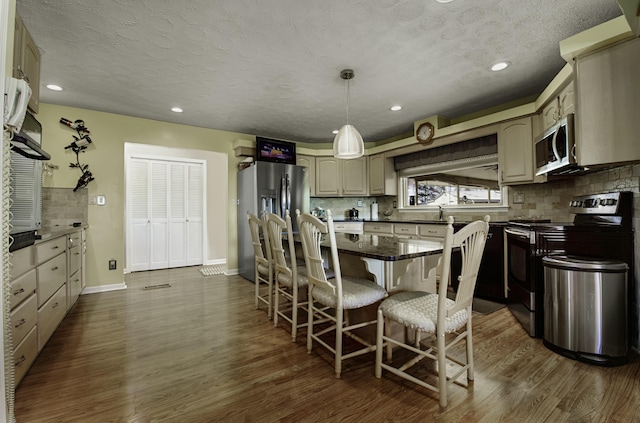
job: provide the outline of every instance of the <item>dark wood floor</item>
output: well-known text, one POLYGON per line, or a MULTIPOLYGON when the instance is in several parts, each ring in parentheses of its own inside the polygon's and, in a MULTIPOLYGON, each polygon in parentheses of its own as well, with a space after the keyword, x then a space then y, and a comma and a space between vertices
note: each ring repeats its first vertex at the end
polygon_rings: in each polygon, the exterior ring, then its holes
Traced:
POLYGON ((301 336, 296 344, 291 343, 288 330, 273 327, 263 310, 253 310, 253 284, 240 277, 201 276, 197 267, 164 271, 143 272, 127 275, 128 290, 82 296, 58 329, 16 391, 16 415, 18 422, 362 422, 400 421, 405 422, 640 422, 640 362, 635 358, 632 363, 616 368, 597 367, 567 359, 546 349, 540 340, 530 338, 506 309, 474 317, 475 381, 470 389, 452 385, 448 409, 440 409, 436 394, 385 373, 380 381, 373 376, 373 353, 345 363, 341 380, 333 377, 332 357, 318 348, 308 356, 301 336), (144 286, 171 283, 171 288, 144 290, 144 286))

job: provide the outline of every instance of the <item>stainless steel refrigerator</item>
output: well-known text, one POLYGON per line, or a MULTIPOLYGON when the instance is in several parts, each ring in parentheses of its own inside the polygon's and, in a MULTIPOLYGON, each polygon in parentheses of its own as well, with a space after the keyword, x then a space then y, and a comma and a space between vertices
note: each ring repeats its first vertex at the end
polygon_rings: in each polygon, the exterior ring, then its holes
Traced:
POLYGON ((297 230, 295 210, 298 209, 302 212, 309 212, 310 208, 308 169, 305 167, 287 164, 258 161, 253 165, 239 171, 237 184, 238 198, 238 264, 239 274, 245 278, 254 281, 255 274, 253 245, 247 219, 248 211, 260 217, 264 211, 275 213, 284 218, 285 210, 290 210, 294 231, 297 230))

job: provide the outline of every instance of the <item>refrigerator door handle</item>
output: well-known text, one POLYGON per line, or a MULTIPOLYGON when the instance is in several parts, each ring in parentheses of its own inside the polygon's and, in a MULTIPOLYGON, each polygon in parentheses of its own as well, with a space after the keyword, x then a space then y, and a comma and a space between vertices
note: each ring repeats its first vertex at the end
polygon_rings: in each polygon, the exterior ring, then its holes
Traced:
POLYGON ((287 205, 286 200, 287 202, 286 195, 286 181, 285 176, 287 176, 283 174, 281 180, 281 184, 279 196, 280 198, 280 215, 282 218, 285 214, 285 210, 287 205))
MULTIPOLYGON (((291 205, 291 185, 290 181, 289 176, 290 175, 286 174, 286 198, 287 202, 285 211, 286 210, 292 211, 290 209, 291 205)), ((284 210, 282 215, 283 217, 285 216, 285 212, 284 210)))

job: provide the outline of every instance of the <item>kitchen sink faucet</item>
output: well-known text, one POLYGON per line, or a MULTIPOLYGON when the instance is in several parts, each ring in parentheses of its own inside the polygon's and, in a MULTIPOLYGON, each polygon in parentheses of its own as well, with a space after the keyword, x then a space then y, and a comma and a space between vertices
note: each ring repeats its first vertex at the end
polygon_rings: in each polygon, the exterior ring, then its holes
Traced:
POLYGON ((440 205, 438 205, 439 211, 439 221, 443 221, 444 219, 444 208, 440 205))

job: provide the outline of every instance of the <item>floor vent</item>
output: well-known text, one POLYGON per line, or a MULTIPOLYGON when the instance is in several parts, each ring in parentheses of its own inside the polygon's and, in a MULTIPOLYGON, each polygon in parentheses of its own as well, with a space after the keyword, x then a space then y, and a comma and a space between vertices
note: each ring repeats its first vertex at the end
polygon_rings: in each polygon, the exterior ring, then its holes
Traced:
POLYGON ((204 276, 209 276, 223 274, 225 273, 225 266, 223 265, 213 265, 211 266, 207 266, 203 267, 200 269, 200 273, 204 276))
POLYGON ((170 284, 166 283, 164 284, 152 285, 146 286, 142 289, 144 290, 148 290, 164 288, 170 288, 171 286, 170 284))

